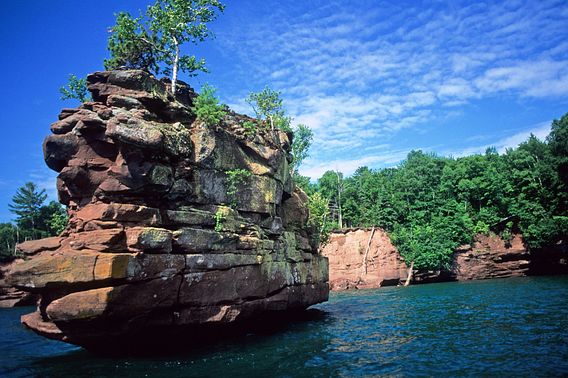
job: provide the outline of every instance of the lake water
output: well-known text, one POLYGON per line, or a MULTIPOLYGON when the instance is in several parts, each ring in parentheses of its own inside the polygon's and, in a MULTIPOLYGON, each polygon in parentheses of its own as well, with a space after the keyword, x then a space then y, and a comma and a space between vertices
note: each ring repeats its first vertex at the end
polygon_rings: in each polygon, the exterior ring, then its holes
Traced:
POLYGON ((125 358, 98 357, 75 347, 42 338, 22 328, 19 323, 20 314, 30 312, 32 308, 0 310, 0 376, 114 376, 215 377, 296 377, 425 376, 568 376, 568 276, 519 278, 461 283, 448 283, 331 294, 330 302, 314 307, 321 311, 312 315, 310 320, 299 321, 272 332, 253 333, 165 357, 125 358))

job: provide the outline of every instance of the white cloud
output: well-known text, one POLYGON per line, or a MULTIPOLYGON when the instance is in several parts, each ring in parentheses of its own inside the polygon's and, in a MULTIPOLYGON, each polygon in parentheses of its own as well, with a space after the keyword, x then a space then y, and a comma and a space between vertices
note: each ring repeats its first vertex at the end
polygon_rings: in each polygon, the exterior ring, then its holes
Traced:
POLYGON ((504 67, 492 68, 488 69, 482 76, 475 81, 476 86, 482 91, 489 93, 513 90, 519 90, 523 95, 536 97, 557 96, 568 95, 568 60, 562 61, 556 61, 546 60, 544 61, 522 62, 504 67))
POLYGON ((47 201, 58 201, 57 189, 56 185, 57 173, 48 169, 49 168, 42 168, 44 169, 32 171, 29 175, 30 179, 28 180, 33 182, 37 185, 40 190, 45 190, 48 197, 47 201))
MULTIPOLYGON (((506 95, 514 101, 529 99, 564 99, 568 93, 568 4, 557 0, 460 3, 425 5, 405 8, 396 3, 385 3, 375 7, 348 2, 316 0, 302 7, 287 7, 282 2, 266 3, 271 12, 246 25, 238 24, 239 30, 217 39, 246 67, 249 88, 242 88, 245 93, 268 84, 284 94, 287 107, 295 123, 305 123, 314 130, 315 138, 312 159, 303 170, 304 174, 316 175, 341 164, 347 172, 356 169, 359 164, 382 164, 389 159, 380 157, 376 154, 367 155, 369 147, 393 141, 404 130, 412 129, 418 136, 426 130, 442 133, 442 123, 451 118, 457 124, 466 106, 480 100, 489 100, 506 95), (288 13, 284 18, 278 7, 284 7, 288 13)), ((504 148, 515 139, 497 141, 497 148, 504 148)), ((485 145, 461 150, 476 152, 485 145)), ((390 153, 394 156, 400 157, 400 152, 390 153)))
POLYGON ((342 172, 346 176, 351 175, 358 168, 364 166, 376 167, 382 165, 392 165, 401 161, 405 158, 409 151, 406 150, 399 151, 377 155, 372 155, 356 159, 341 159, 324 162, 309 160, 300 168, 300 174, 310 177, 314 180, 322 176, 327 170, 334 170, 342 172))

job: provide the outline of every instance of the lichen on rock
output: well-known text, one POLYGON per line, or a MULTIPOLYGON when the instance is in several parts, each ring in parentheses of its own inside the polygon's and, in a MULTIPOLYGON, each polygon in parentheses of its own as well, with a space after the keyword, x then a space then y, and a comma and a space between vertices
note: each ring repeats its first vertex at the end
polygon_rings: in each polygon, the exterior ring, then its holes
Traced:
POLYGON ((58 172, 57 186, 60 201, 68 207, 69 225, 60 238, 38 241, 20 248, 33 251, 34 255, 13 267, 6 281, 13 287, 41 295, 37 311, 22 318, 24 324, 44 336, 95 349, 114 341, 137 340, 148 330, 177 330, 209 324, 225 324, 250 319, 268 312, 301 309, 328 299, 328 262, 308 241, 313 239, 307 224, 307 196, 293 185, 289 172, 290 135, 261 129, 256 136, 246 135, 241 124, 250 118, 229 111, 219 125, 210 127, 197 120, 190 110, 196 94, 182 82, 175 98, 168 92, 168 84, 143 71, 126 70, 94 73, 87 78, 93 101, 82 104, 78 109, 64 109, 44 143, 44 154, 47 165, 58 172), (234 208, 229 207, 227 172, 238 169, 251 173, 236 186, 234 208))

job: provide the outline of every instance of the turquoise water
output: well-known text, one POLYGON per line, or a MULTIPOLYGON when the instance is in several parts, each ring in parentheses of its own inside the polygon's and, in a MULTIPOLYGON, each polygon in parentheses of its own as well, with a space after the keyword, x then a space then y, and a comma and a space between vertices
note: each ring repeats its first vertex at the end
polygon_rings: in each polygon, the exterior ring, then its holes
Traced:
POLYGON ((96 357, 76 347, 44 339, 19 326, 19 315, 33 309, 0 310, 0 376, 100 376, 229 377, 287 377, 431 376, 568 376, 568 276, 507 279, 461 283, 448 283, 331 294, 330 302, 315 307, 321 311, 312 313, 311 319, 289 324, 277 331, 248 334, 165 357, 125 358, 96 357))

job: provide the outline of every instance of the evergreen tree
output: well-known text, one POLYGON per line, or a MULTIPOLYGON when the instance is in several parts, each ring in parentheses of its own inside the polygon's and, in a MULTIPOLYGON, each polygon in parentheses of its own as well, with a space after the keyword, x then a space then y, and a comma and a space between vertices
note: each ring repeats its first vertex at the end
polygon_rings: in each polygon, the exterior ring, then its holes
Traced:
POLYGON ((25 185, 18 189, 12 200, 12 204, 9 205, 9 210, 17 216, 16 222, 20 228, 31 230, 32 238, 36 237, 38 223, 40 220, 41 212, 41 208, 47 197, 45 189, 39 190, 35 184, 31 182, 27 182, 25 185))
POLYGON ((216 96, 216 89, 208 84, 206 84, 201 88, 201 92, 199 95, 194 101, 194 105, 192 109, 198 119, 202 121, 210 127, 218 124, 226 114, 225 106, 221 105, 218 98, 216 96))

